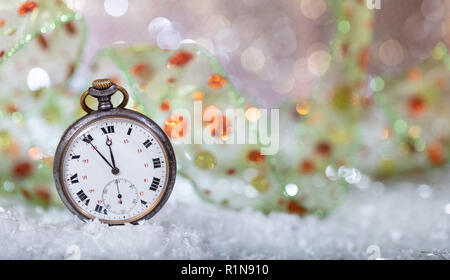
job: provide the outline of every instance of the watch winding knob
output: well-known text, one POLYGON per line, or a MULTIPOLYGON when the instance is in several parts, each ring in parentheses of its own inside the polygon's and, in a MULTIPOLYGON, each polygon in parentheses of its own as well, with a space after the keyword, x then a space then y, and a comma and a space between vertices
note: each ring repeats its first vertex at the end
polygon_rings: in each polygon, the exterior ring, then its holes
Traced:
POLYGON ((92 82, 92 87, 98 90, 103 90, 108 88, 112 86, 113 84, 111 80, 109 79, 97 79, 92 82))

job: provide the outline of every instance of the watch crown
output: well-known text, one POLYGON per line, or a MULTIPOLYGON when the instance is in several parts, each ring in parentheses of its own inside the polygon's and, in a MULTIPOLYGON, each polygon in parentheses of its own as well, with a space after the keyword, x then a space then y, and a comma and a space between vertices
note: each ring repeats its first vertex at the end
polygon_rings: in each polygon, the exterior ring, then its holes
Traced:
POLYGON ((92 82, 92 87, 98 90, 103 90, 108 88, 112 86, 113 84, 111 80, 109 79, 97 79, 92 82))

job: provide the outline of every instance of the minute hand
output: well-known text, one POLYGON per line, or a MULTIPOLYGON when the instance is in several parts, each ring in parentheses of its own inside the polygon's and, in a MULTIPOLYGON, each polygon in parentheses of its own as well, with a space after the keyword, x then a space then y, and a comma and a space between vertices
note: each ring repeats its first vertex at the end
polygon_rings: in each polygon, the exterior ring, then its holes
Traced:
POLYGON ((111 168, 114 168, 111 164, 101 153, 89 140, 89 143, 92 147, 102 158, 111 168))

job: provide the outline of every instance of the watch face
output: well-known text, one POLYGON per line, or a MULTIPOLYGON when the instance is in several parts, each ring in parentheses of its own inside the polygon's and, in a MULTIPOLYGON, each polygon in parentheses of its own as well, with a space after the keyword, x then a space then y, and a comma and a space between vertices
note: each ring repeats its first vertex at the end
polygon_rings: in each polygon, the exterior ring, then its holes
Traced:
POLYGON ((117 224, 136 221, 148 214, 159 204, 167 188, 169 170, 168 165, 170 161, 166 148, 153 130, 143 123, 126 117, 111 116, 95 119, 78 129, 66 143, 60 161, 60 184, 66 199, 77 212, 90 219, 97 218, 106 223, 117 224))

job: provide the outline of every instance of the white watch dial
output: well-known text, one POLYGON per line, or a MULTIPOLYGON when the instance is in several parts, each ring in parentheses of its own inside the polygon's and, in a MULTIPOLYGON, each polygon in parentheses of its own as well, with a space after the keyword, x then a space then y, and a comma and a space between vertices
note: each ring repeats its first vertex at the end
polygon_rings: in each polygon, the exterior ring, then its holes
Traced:
POLYGON ((149 128, 141 123, 127 118, 111 117, 95 121, 76 134, 68 144, 62 163, 63 175, 63 186, 67 195, 78 208, 89 216, 95 217, 105 221, 133 221, 147 214, 158 204, 165 190, 167 179, 167 156, 164 148, 149 128))

